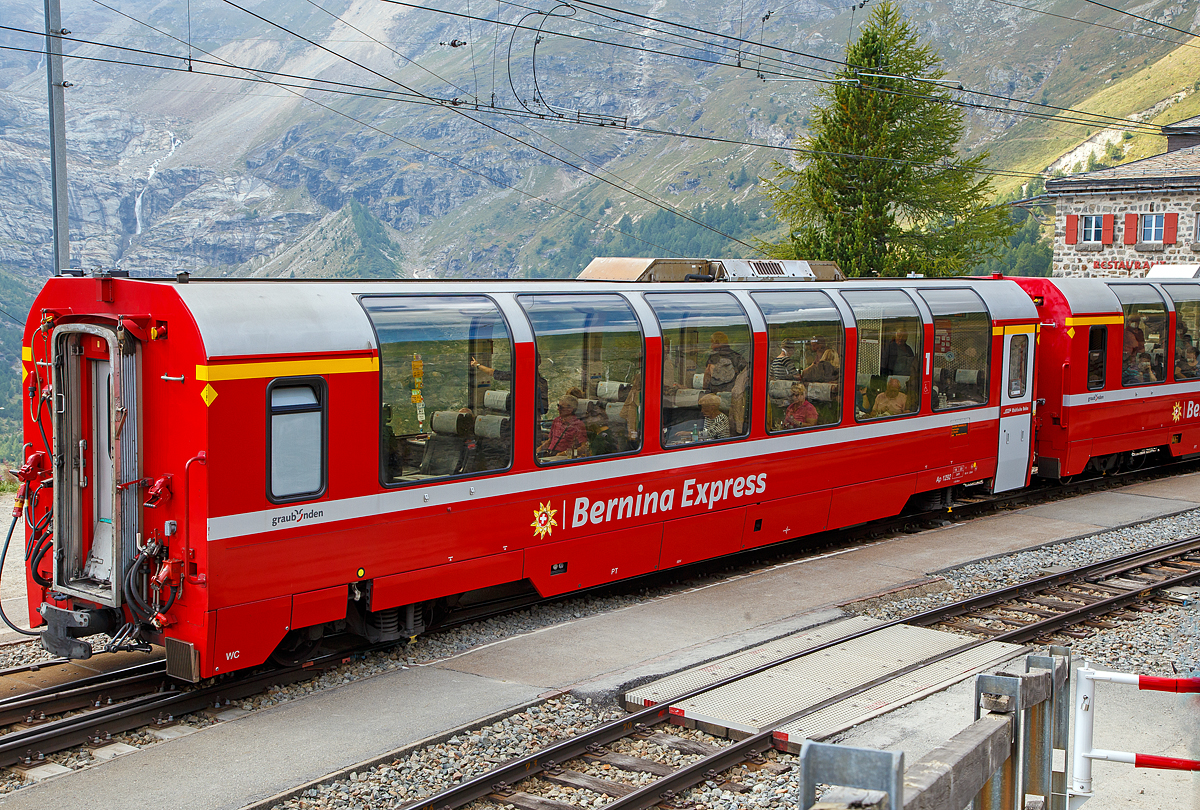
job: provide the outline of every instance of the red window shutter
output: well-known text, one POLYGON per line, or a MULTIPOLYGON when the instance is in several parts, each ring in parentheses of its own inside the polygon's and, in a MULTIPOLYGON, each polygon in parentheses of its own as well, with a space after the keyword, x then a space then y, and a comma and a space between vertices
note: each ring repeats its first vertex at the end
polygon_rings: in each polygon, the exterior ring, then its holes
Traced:
POLYGON ((1164 219, 1164 231, 1163 240, 1164 244, 1176 244, 1177 236, 1178 213, 1166 213, 1164 219))
POLYGON ((1105 245, 1111 245, 1114 241, 1114 215, 1108 214, 1103 216, 1102 231, 1102 243, 1105 245))
POLYGON ((1066 230, 1065 235, 1066 239, 1065 243, 1069 245, 1075 245, 1078 241, 1078 222, 1079 218, 1078 215, 1070 214, 1066 216, 1066 230))
POLYGON ((1138 234, 1139 216, 1136 214, 1126 214, 1125 219, 1123 239, 1123 243, 1127 245, 1132 245, 1137 243, 1138 239, 1138 234))

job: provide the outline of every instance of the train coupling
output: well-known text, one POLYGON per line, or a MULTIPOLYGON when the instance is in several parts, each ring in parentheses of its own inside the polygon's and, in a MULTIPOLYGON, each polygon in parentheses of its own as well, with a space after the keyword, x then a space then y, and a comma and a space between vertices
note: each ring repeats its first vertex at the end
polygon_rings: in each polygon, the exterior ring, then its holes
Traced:
POLYGON ((111 608, 70 610, 43 603, 37 610, 47 625, 40 635, 43 648, 55 655, 74 660, 89 659, 94 651, 90 642, 80 641, 78 637, 99 634, 112 634, 123 622, 119 612, 111 608))

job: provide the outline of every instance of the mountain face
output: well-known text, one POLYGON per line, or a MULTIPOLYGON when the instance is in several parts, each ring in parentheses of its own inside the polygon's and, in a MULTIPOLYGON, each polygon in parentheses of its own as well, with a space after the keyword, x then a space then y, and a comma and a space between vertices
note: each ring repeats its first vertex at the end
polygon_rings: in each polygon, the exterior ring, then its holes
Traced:
MULTIPOLYGON (((183 4, 120 3, 123 18, 93 3, 64 2, 64 23, 80 41, 65 41, 67 80, 71 264, 88 268, 121 267, 141 276, 188 271, 204 275, 469 277, 577 274, 589 253, 603 254, 623 217, 637 221, 661 205, 690 215, 731 202, 759 211, 766 207, 752 179, 771 173, 771 161, 791 159, 784 147, 804 131, 808 110, 843 50, 847 36, 870 12, 830 0, 801 0, 770 16, 762 4, 632 0, 621 7, 645 17, 595 13, 599 6, 559 6, 541 15, 451 1, 444 15, 377 0, 343 0, 325 5, 262 0, 244 6, 277 26, 216 0, 183 4), (696 29, 741 37, 740 49, 696 29), (158 67, 136 67, 85 58, 135 62, 158 67), (637 129, 695 135, 688 139, 637 129)), ((984 0, 938 0, 904 5, 923 36, 944 56, 947 72, 970 88, 1068 107, 1160 58, 1174 46, 1139 35, 1155 26, 1062 0, 1046 8, 1119 28, 1117 33, 984 0)), ((35 283, 51 268, 50 199, 44 67, 38 54, 0 50, 0 272, 35 283)), ((1045 124, 987 109, 970 109, 965 147, 1014 160, 1045 134, 1045 124)), ((1196 8, 1180 1, 1140 5, 1138 14, 1188 28, 1196 8)), ((41 30, 41 4, 34 0, 6 0, 6 25, 41 30)), ((742 241, 773 234, 770 217, 746 218, 742 241)), ((1131 101, 1131 112, 1193 89, 1165 82, 1159 97, 1131 101)), ((42 38, 5 31, 0 45, 40 50, 42 38)), ((639 252, 661 254, 662 243, 643 237, 639 252)), ((1065 136, 1077 143, 1093 133, 1077 127, 1065 136)), ((750 249, 732 241, 724 255, 746 255, 750 249)))

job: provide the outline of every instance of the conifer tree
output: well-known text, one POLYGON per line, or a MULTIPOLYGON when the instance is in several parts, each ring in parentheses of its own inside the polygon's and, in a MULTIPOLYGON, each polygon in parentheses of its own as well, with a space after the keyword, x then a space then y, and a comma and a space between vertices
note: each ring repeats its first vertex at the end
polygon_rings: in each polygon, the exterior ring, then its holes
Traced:
POLYGON ((962 108, 951 103, 938 53, 922 43, 894 0, 879 0, 857 39, 847 49, 846 66, 823 92, 813 112, 810 133, 797 144, 797 167, 775 163, 776 176, 764 181, 777 218, 790 228, 790 236, 780 244, 765 246, 776 257, 836 261, 848 276, 893 276, 916 272, 931 276, 962 274, 996 251, 1013 227, 1006 208, 989 205, 993 194, 989 176, 980 172, 988 155, 984 152, 965 159, 955 149, 964 131, 962 108))

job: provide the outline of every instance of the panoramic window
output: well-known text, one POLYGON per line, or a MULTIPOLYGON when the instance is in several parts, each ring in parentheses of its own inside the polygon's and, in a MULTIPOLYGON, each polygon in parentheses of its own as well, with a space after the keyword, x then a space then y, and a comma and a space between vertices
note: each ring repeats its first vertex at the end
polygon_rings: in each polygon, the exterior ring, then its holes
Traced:
POLYGON ((1124 319, 1122 351, 1121 384, 1126 387, 1148 384, 1166 380, 1167 337, 1168 324, 1165 304, 1156 290, 1148 285, 1112 285, 1111 288, 1121 301, 1124 319))
POLYGON ((269 444, 268 452, 270 471, 269 489, 271 500, 277 501, 301 499, 318 495, 324 488, 325 460, 325 433, 324 385, 320 379, 275 380, 269 387, 269 444))
POLYGON ((1088 343, 1087 390, 1098 390, 1104 388, 1106 377, 1106 356, 1107 326, 1095 325, 1089 328, 1088 343))
POLYGON ((1141 231, 1140 242, 1162 242, 1164 234, 1164 214, 1144 214, 1141 218, 1141 231))
POLYGON ((844 329, 839 313, 826 294, 818 292, 789 292, 785 293, 753 293, 752 297, 766 318, 771 356, 767 386, 766 426, 769 433, 836 424, 841 420, 842 359, 844 344, 844 329))
POLYGON ((1176 314, 1172 350, 1174 374, 1176 380, 1192 380, 1200 378, 1200 371, 1197 367, 1197 353, 1200 349, 1195 342, 1200 334, 1200 290, 1192 285, 1165 285, 1165 289, 1173 300, 1176 314))
POLYGON ((1098 215, 1087 215, 1081 217, 1082 229, 1082 242, 1101 242, 1103 235, 1103 217, 1098 215))
POLYGON ((381 409, 380 432, 383 484, 399 484, 434 478, 505 469, 511 464, 513 357, 508 329, 495 304, 484 296, 423 297, 391 296, 366 296, 361 299, 378 337, 381 357, 381 409))
POLYGON ((535 454, 540 464, 611 455, 639 449, 641 441, 644 344, 639 324, 628 303, 618 295, 528 295, 518 299, 531 320, 536 341, 538 406, 535 415, 535 454))
POLYGON ((934 323, 931 404, 934 411, 985 405, 990 395, 988 377, 991 337, 991 319, 983 303, 974 291, 966 289, 924 290, 919 293, 932 311, 934 323))
POLYGON ((735 297, 726 293, 647 294, 646 299, 655 311, 663 333, 662 404, 662 447, 675 447, 742 436, 748 434, 751 390, 752 336, 747 317, 735 297))
POLYGON ((899 291, 851 291, 842 294, 852 310, 856 320, 858 339, 858 357, 856 373, 855 404, 856 417, 861 420, 910 414, 918 412, 921 386, 922 323, 915 306, 905 294, 899 291))

